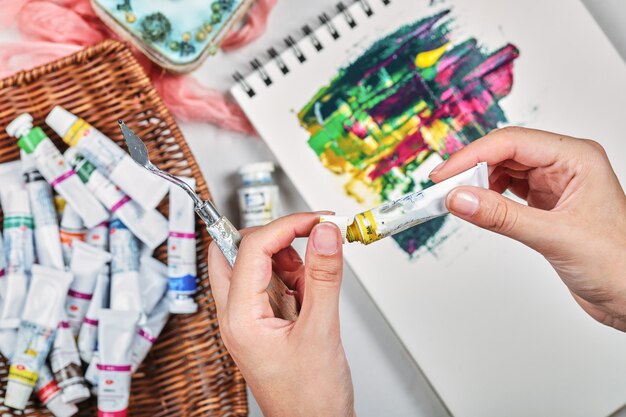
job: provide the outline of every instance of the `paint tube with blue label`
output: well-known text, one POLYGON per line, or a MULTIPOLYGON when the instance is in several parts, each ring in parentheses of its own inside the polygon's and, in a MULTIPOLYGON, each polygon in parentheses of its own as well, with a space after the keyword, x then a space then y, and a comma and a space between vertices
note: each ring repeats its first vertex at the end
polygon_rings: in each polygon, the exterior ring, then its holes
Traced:
POLYGON ((34 240, 38 264, 63 270, 64 264, 60 240, 60 234, 51 186, 38 171, 33 156, 21 150, 22 169, 26 186, 29 196, 34 223, 34 240))
POLYGON ((29 284, 29 278, 34 261, 33 222, 27 190, 16 188, 10 190, 3 196, 2 205, 5 216, 4 221, 4 249, 7 263, 6 272, 6 289, 0 317, 0 329, 16 329, 20 324, 22 311, 26 297, 29 284))
POLYGON ((99 312, 100 321, 98 338, 99 346, 100 361, 98 365, 98 417, 126 417, 128 413, 128 402, 130 395, 131 372, 132 366, 132 343, 137 332, 138 314, 133 312, 104 309, 99 312))
POLYGON ((28 154, 32 154, 36 162, 37 169, 50 185, 73 207, 83 220, 87 227, 92 227, 106 220, 109 216, 107 211, 79 179, 53 143, 40 127, 33 127, 32 116, 26 113, 21 115, 10 123, 6 130, 9 135, 18 138, 18 146, 28 154))
POLYGON ((134 373, 145 358, 165 326, 169 317, 169 300, 163 297, 148 317, 147 321, 144 325, 140 327, 134 338, 132 349, 132 372, 134 373))
POLYGON ((4 405, 19 410, 24 409, 37 381, 39 369, 43 365, 50 350, 55 331, 61 317, 67 292, 72 279, 72 274, 43 266, 35 265, 33 269, 33 276, 17 336, 15 351, 11 359, 7 388, 4 405))
POLYGON ((50 359, 50 364, 56 380, 59 386, 62 390, 62 398, 65 403, 76 403, 89 399, 90 393, 83 376, 82 365, 74 337, 66 316, 64 309, 62 319, 59 324, 53 346, 50 359))
POLYGON ((112 214, 118 217, 132 232, 138 238, 150 249, 154 249, 166 240, 168 232, 168 223, 166 218, 155 209, 146 210, 133 200, 118 187, 108 179, 91 163, 76 152, 75 148, 71 148, 66 151, 65 156, 74 167, 79 177, 87 187, 112 214))
POLYGON ((167 193, 168 186, 167 182, 158 177, 153 175, 134 162, 131 157, 114 142, 84 120, 57 105, 46 118, 46 123, 71 147, 76 147, 79 153, 83 155, 102 173, 134 200, 147 210, 154 209, 167 193))
MULTIPOLYGON (((193 200, 187 195, 183 189, 175 185, 171 185, 170 192, 169 226, 168 249, 168 273, 169 277, 168 288, 168 296, 170 300, 170 312, 174 314, 184 314, 195 313, 198 307, 193 298, 196 291, 196 251, 195 228, 196 221, 193 200)), ((179 177, 194 189, 196 185, 193 178, 179 177)))
POLYGON ((448 194, 456 187, 465 185, 489 188, 488 168, 486 163, 480 163, 474 167, 423 190, 411 193, 367 211, 357 214, 351 223, 349 217, 337 216, 321 216, 320 221, 327 221, 335 223, 340 228, 344 241, 353 242, 357 241, 367 245, 386 237, 393 235, 430 220, 448 213, 445 201, 448 194))
POLYGON ((110 224, 110 232, 109 236, 110 252, 112 256, 111 265, 111 309, 116 310, 131 311, 135 311, 142 315, 143 309, 139 277, 139 268, 138 241, 125 224, 119 218, 114 217, 110 224))
POLYGON ((79 411, 77 406, 73 404, 64 402, 61 397, 61 390, 47 365, 43 365, 39 370, 39 377, 35 387, 37 396, 42 404, 56 417, 70 417, 74 415, 79 411))
POLYGON ((74 279, 70 287, 66 303, 66 314, 73 336, 77 337, 93 295, 97 280, 102 269, 111 258, 109 253, 81 241, 75 241, 73 246, 72 259, 70 265, 70 270, 74 275, 74 279))

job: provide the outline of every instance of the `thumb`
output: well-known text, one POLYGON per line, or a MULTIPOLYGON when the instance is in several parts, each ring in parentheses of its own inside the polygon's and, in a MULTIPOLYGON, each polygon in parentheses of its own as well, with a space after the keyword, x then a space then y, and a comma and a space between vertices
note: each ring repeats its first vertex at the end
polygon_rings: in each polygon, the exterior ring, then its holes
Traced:
POLYGON ((477 187, 464 186, 456 188, 449 193, 446 199, 446 206, 452 214, 480 227, 503 235, 519 241, 540 252, 546 248, 549 240, 560 235, 551 230, 558 226, 558 222, 554 222, 550 212, 520 204, 494 191, 477 187))
POLYGON ((327 329, 331 326, 338 325, 339 319, 338 307, 343 268, 342 243, 341 235, 338 227, 331 223, 320 223, 313 228, 308 241, 305 258, 305 287, 301 313, 302 323, 310 323, 320 330, 327 329))

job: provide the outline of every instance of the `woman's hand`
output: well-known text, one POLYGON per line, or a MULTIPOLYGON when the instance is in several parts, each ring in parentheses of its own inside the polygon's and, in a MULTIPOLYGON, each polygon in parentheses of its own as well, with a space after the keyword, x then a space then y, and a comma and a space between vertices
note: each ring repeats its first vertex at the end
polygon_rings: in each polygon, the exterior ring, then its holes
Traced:
POLYGON ((457 152, 431 173, 431 180, 438 182, 470 168, 479 162, 488 162, 490 169, 490 190, 468 187, 458 187, 449 194, 446 203, 451 213, 474 224, 520 241, 544 255, 558 273, 582 308, 598 321, 626 332, 626 197, 602 147, 596 142, 535 130, 520 128, 504 128, 493 132, 457 152), (500 195, 506 189, 528 202, 528 207, 500 195))
POLYGON ((222 338, 231 355, 248 383, 264 414, 269 417, 326 416, 338 417, 354 415, 353 389, 350 371, 341 342, 338 306, 343 264, 341 235, 338 228, 330 223, 319 224, 319 213, 301 213, 281 218, 263 227, 245 231, 236 262, 232 270, 214 243, 210 245, 208 261, 211 286, 216 305, 222 338), (301 305, 300 317, 294 322, 275 318, 266 291, 273 269, 294 292, 301 305), (296 251, 290 245, 295 238, 309 236, 304 264, 296 251))

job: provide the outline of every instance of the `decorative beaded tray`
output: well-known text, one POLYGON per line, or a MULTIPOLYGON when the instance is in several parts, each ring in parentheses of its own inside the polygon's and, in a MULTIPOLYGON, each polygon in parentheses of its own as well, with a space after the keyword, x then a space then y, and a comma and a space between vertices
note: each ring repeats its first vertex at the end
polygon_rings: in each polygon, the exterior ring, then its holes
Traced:
POLYGON ((202 63, 207 56, 215 53, 224 37, 236 22, 243 17, 252 0, 92 0, 93 7, 100 18, 115 32, 132 43, 157 64, 169 70, 182 73, 191 71, 202 63))

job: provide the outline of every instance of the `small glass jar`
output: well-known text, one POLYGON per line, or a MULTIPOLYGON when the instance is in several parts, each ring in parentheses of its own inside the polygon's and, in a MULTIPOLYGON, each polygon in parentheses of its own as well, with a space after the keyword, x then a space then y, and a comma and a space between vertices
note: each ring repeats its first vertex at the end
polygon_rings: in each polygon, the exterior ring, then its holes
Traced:
POLYGON ((275 168, 273 162, 259 162, 242 166, 238 172, 242 180, 242 185, 238 190, 238 199, 240 211, 240 222, 242 228, 265 225, 280 216, 280 202, 278 186, 274 183, 273 174, 275 168))

